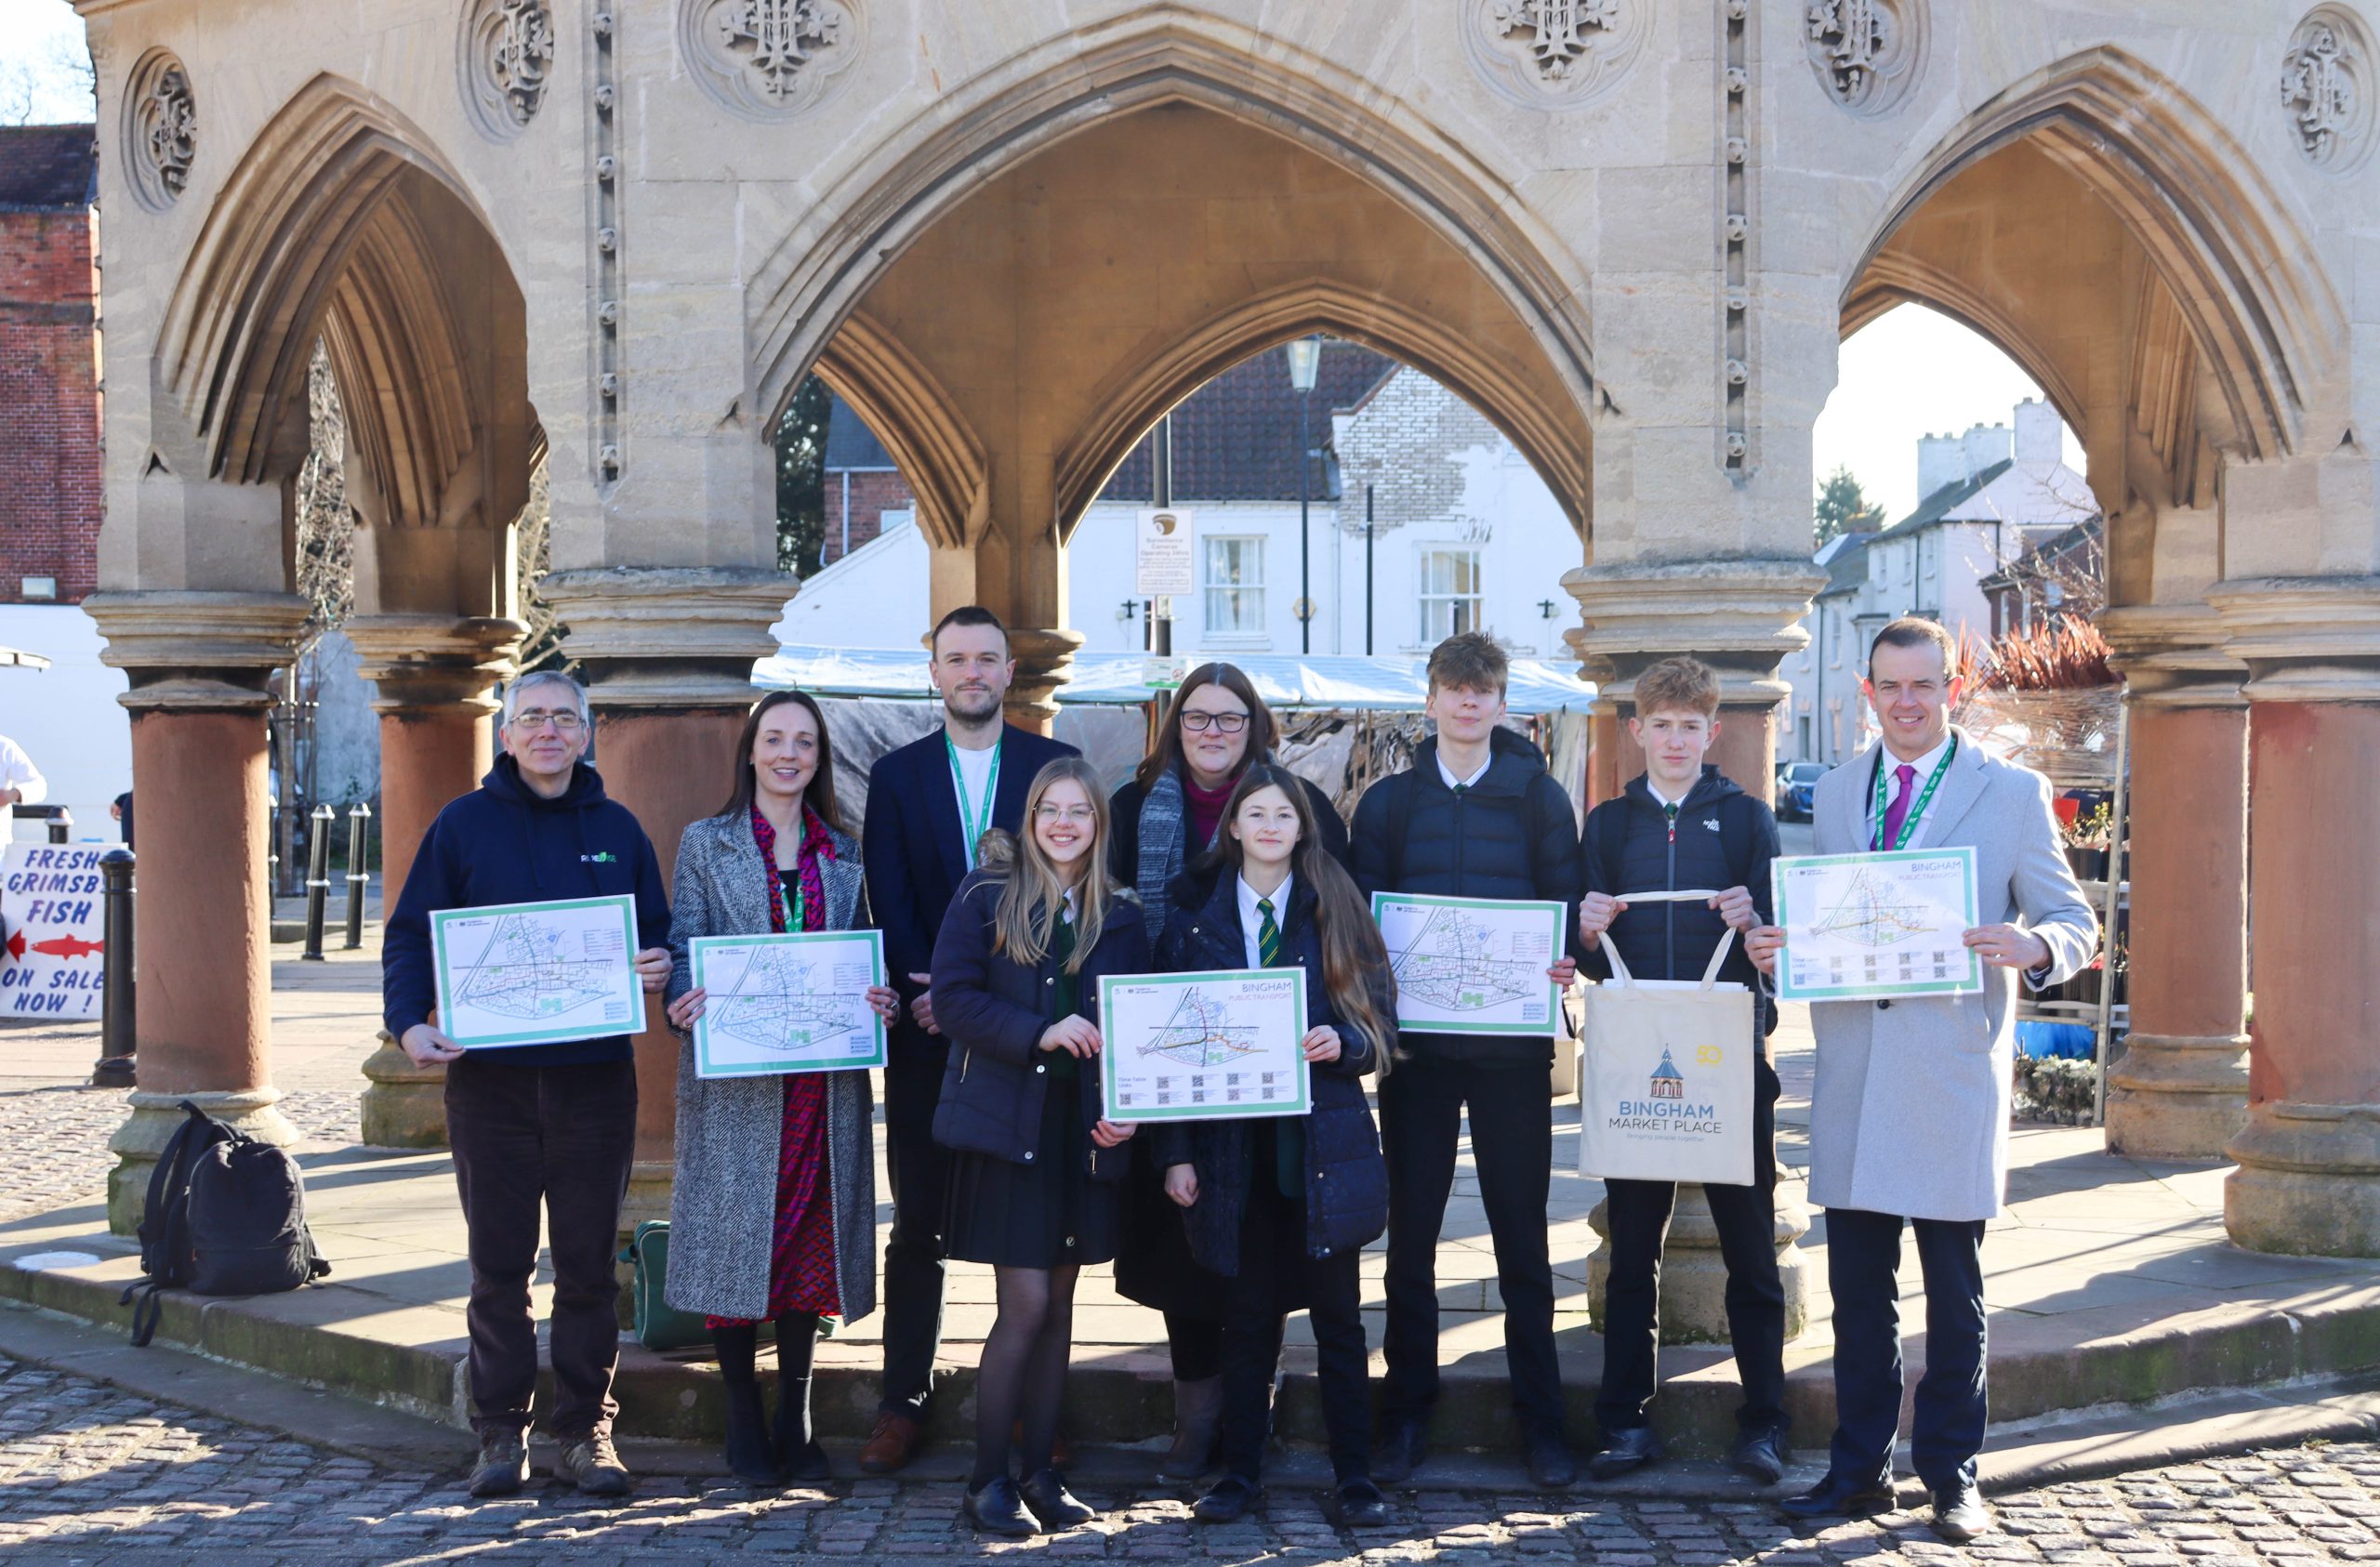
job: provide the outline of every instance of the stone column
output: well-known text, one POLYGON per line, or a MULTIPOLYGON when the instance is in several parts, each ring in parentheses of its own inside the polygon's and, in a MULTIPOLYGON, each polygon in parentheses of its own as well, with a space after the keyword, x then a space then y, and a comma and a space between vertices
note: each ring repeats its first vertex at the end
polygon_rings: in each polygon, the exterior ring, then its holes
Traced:
MULTIPOLYGON (((421 841, 443 806, 474 788, 493 765, 496 686, 509 677, 525 625, 509 619, 419 613, 386 613, 357 617, 344 626, 359 655, 360 674, 378 686, 374 709, 380 715, 381 875, 384 918, 394 907, 421 841)), ((383 1029, 378 1047, 362 1066, 368 1083, 361 1098, 361 1137, 366 1146, 432 1149, 446 1146, 443 1065, 416 1067, 383 1029)))
POLYGON ((1012 628, 1009 633, 1009 643, 1017 666, 1006 706, 1009 721, 1046 735, 1052 731, 1059 706, 1054 693, 1069 678, 1073 657, 1085 639, 1081 632, 1066 629, 1012 628))
POLYGON ((2241 1166, 2227 1181, 2225 1220, 2233 1242, 2251 1250, 2380 1258, 2380 1010, 2371 999, 2380 965, 2380 576, 2262 579, 2231 583, 2208 594, 2222 617, 2227 651, 2250 669, 2250 913, 2254 997, 2247 1125, 2225 1150, 2241 1166))
POLYGON ((267 886, 267 678, 290 659, 309 607, 295 595, 183 591, 99 593, 83 601, 108 642, 102 661, 126 671, 131 687, 119 700, 130 710, 134 779, 141 813, 141 859, 136 915, 139 1086, 127 1097, 132 1114, 109 1142, 119 1162, 109 1179, 109 1223, 117 1234, 137 1230, 155 1161, 184 1117, 178 1106, 185 1100, 258 1140, 286 1146, 298 1135, 275 1107, 281 1093, 270 1085, 270 894, 267 886))
MULTIPOLYGON (((777 652, 771 631, 798 586, 788 576, 757 568, 612 568, 555 573, 543 579, 543 591, 569 629, 564 649, 580 663, 597 716, 593 759, 611 797, 633 811, 654 845, 665 878, 671 875, 684 827, 716 811, 731 791, 734 745, 756 692, 749 680, 753 662, 777 652)), ((639 1103, 636 1152, 621 1222, 624 1234, 645 1218, 667 1218, 674 1162, 674 1094, 681 1046, 649 996, 647 1031, 635 1041, 639 1103)))
POLYGON ((2244 1024, 2247 959, 2248 703, 2240 691, 2246 670, 2222 652, 2218 617, 2202 606, 2111 608, 2099 618, 2127 680, 2131 897, 2126 942, 2130 1024, 2124 1058, 2109 1072, 2105 1132, 2109 1151, 2160 1159, 2216 1159, 2246 1122, 2250 1046, 2244 1024))
POLYGON ((1800 623, 1826 577, 1803 560, 1593 565, 1571 571, 1561 580, 1580 604, 1584 626, 1567 638, 1590 677, 1603 682, 1597 707, 1611 703, 1610 759, 1597 770, 1614 792, 1643 770, 1643 755, 1620 720, 1633 714, 1633 681, 1646 667, 1663 657, 1689 653, 1716 668, 1722 684, 1721 731, 1709 757, 1739 785, 1764 801, 1774 794, 1775 708, 1791 691, 1777 671, 1781 657, 1807 643, 1800 623))

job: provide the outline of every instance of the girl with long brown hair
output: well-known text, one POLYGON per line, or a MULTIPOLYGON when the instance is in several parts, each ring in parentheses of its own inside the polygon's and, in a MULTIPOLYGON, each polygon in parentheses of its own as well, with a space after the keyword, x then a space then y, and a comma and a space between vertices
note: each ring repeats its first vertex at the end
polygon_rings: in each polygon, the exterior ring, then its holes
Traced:
POLYGON ((1096 773, 1078 757, 1046 763, 1026 796, 1024 834, 985 833, 980 868, 959 886, 936 940, 931 981, 936 1018, 951 1043, 933 1136, 954 1152, 944 1230, 945 1256, 994 1268, 998 1314, 983 1348, 976 1386, 976 1454, 964 1512, 981 1531, 1014 1536, 1077 1527, 1096 1513, 1069 1494, 1051 1460, 1070 1345, 1072 1298, 1081 1267, 1115 1257, 1120 1181, 1133 1128, 1104 1120, 1095 1059, 1100 1051, 1099 978, 1144 970, 1148 946, 1138 899, 1110 879, 1105 860, 1107 820, 1096 773), (1021 1424, 1022 1481, 1011 1470, 1012 1429, 1021 1424))
POLYGON ((1200 1521, 1236 1521, 1256 1497, 1285 1320, 1293 1310, 1308 1310, 1316 1347, 1324 1416, 1338 1488, 1324 1503, 1332 1521, 1358 1527, 1387 1522, 1388 1504, 1369 1478, 1369 1404, 1358 1261, 1362 1247, 1386 1228, 1388 1176, 1360 1076, 1389 1073, 1395 1046, 1394 989, 1382 937, 1355 884, 1322 849, 1316 820, 1295 776, 1272 763, 1251 765, 1232 792, 1215 849, 1217 885, 1203 905, 1177 907, 1160 939, 1157 966, 1162 972, 1290 967, 1305 971, 1309 1028, 1302 1042, 1313 1088, 1307 1114, 1165 1126, 1154 1135, 1169 1194, 1183 1209, 1192 1254, 1223 1280, 1221 1479, 1193 1508, 1200 1521))
MULTIPOLYGON (((1252 764, 1272 762, 1278 733, 1276 720, 1249 675, 1232 664, 1210 661, 1192 667, 1164 711, 1148 755, 1112 798, 1111 865, 1117 879, 1137 889, 1152 934, 1162 930, 1174 902, 1202 904, 1214 889, 1216 872, 1210 856, 1231 792, 1252 764)), ((1115 1267, 1117 1292, 1163 1313, 1174 1382, 1176 1437, 1157 1468, 1159 1480, 1192 1481, 1209 1469, 1221 1408, 1220 1282, 1190 1258, 1178 1215, 1163 1193, 1163 1176, 1143 1149, 1126 1185, 1127 1223, 1115 1267)), ((1300 782, 1319 845, 1334 859, 1345 863, 1349 834, 1327 794, 1311 782, 1300 782)))

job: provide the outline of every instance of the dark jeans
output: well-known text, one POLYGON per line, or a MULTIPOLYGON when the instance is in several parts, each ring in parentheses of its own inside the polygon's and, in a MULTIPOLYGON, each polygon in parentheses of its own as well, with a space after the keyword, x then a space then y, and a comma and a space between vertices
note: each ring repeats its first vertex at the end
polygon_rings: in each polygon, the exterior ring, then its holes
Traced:
POLYGON ((467 1228, 471 1283, 467 1310, 474 1430, 527 1432, 539 1361, 529 1288, 536 1266, 542 1205, 553 1278, 549 1351, 556 1394, 550 1429, 564 1442, 608 1430, 617 1408, 610 1391, 617 1356, 617 1229, 634 1148, 637 1088, 632 1062, 537 1067, 507 1065, 498 1052, 468 1055, 448 1066, 444 1095, 449 1140, 467 1228))
POLYGON ((1400 1064, 1379 1089, 1379 1105, 1389 1186, 1384 1420, 1427 1419, 1438 1390, 1438 1308, 1434 1262, 1454 1174, 1462 1112, 1468 1104, 1474 1165, 1497 1263, 1499 1289, 1504 1308, 1508 1372, 1524 1434, 1532 1439, 1561 1435, 1564 1407, 1553 1329, 1553 1288, 1548 1246, 1552 1121, 1550 1065, 1488 1065, 1425 1059, 1400 1064))
POLYGON ((1860 1482, 1888 1475, 1904 1389, 1897 1276, 1904 1223, 1913 1226, 1923 1275, 1926 1307, 1926 1368, 1916 1388, 1911 1444, 1914 1468, 1929 1488, 1939 1490, 1957 1481, 1972 1481, 1986 1427, 1986 1317, 1980 1252, 1985 1221, 1914 1219, 1859 1210, 1826 1209, 1826 1247, 1833 1311, 1838 1424, 1831 1442, 1831 1472, 1860 1482))
POLYGON ((1307 1309, 1317 1351, 1319 1389, 1332 1466, 1340 1485, 1368 1478, 1369 1400, 1365 1331, 1360 1315, 1359 1249, 1350 1248, 1325 1259, 1302 1256, 1306 1222, 1303 1205, 1282 1195, 1272 1179, 1269 1146, 1258 1164, 1243 1225, 1239 1273, 1224 1281, 1221 1350, 1223 1402, 1219 1431, 1219 1457, 1226 1472, 1254 1484, 1259 1481, 1287 1312, 1294 1302, 1307 1309))
MULTIPOLYGON (((1739 1427, 1746 1433, 1784 1430, 1784 1299, 1774 1243, 1774 1107, 1780 1088, 1773 1068, 1764 1059, 1755 1062, 1752 1185, 1707 1185, 1705 1190, 1726 1270, 1726 1308, 1743 1400, 1738 1413, 1739 1427)), ((1677 1191, 1673 1182, 1616 1179, 1606 1182, 1611 1261, 1606 1291, 1606 1368, 1596 1404, 1598 1425, 1605 1435, 1643 1427, 1658 1381, 1659 1264, 1677 1191)))
POLYGON ((934 1140, 932 1126, 948 1049, 944 1040, 905 1024, 892 1044, 885 1081, 886 1160, 894 1218, 884 1255, 883 1377, 880 1410, 924 1418, 942 1331, 945 1272, 942 1235, 948 1175, 948 1153, 934 1140))

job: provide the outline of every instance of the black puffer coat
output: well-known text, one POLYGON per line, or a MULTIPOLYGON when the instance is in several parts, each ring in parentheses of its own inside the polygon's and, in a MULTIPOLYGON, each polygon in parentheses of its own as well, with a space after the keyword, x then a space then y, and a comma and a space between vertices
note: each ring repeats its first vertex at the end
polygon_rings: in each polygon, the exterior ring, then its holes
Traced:
MULTIPOLYGON (((1361 1247, 1383 1232, 1387 1219, 1387 1169, 1360 1077, 1396 1045, 1392 1022, 1387 1040, 1371 1039, 1334 1011, 1324 982, 1321 932, 1315 921, 1316 891, 1294 878, 1282 931, 1281 965, 1296 965, 1305 971, 1309 1029, 1326 1023, 1339 1032, 1343 1047, 1340 1060, 1310 1069, 1312 1108, 1305 1119, 1306 1251, 1317 1258, 1361 1247)), ((1193 1163, 1199 1180, 1199 1199, 1183 1214, 1191 1251, 1202 1267, 1229 1277, 1239 1271, 1241 1232, 1254 1171, 1252 1123, 1233 1119, 1159 1127, 1157 1150, 1163 1164, 1193 1163)), ((1239 918, 1237 876, 1225 874, 1203 904, 1178 906, 1159 942, 1157 968, 1165 973, 1246 968, 1246 937, 1239 918)), ((1384 1018, 1394 1018, 1394 1002, 1382 978, 1373 1003, 1384 1018)))
MULTIPOLYGON (((1566 791, 1551 777, 1539 752, 1517 733, 1500 728, 1492 731, 1490 764, 1479 781, 1459 794, 1448 786, 1439 770, 1437 738, 1422 743, 1410 770, 1374 783, 1361 797, 1352 829, 1353 875, 1365 897, 1382 891, 1499 900, 1559 901, 1566 904, 1564 929, 1574 930, 1581 889, 1577 819, 1566 791)), ((1410 1056, 1488 1063, 1545 1064, 1553 1059, 1550 1038, 1415 1032, 1404 1042, 1410 1056)))
MULTIPOLYGON (((1049 1024, 1059 966, 1051 955, 1029 968, 994 951, 994 915, 1005 877, 980 870, 968 876, 954 896, 935 943, 932 979, 935 1018, 951 1043, 932 1129, 935 1141, 954 1150, 982 1153, 1021 1164, 1029 1163, 1038 1143, 1049 1076, 1047 1054, 1037 1047, 1049 1024)), ((1079 1014, 1098 1022, 1099 977, 1146 972, 1148 946, 1140 903, 1127 891, 1111 900, 1098 943, 1079 968, 1079 1014)), ((1130 1145, 1100 1150, 1090 1141, 1089 1129, 1101 1116, 1100 1080, 1096 1061, 1085 1060, 1077 1075, 1084 1105, 1084 1150, 1094 1179, 1120 1179, 1129 1165, 1130 1145)))
MULTIPOLYGON (((1778 832, 1771 810, 1720 773, 1714 763, 1707 765, 1681 805, 1674 834, 1642 775, 1590 813, 1581 835, 1587 889, 1626 899, 1627 893, 1743 886, 1751 892, 1760 924, 1772 923, 1772 864, 1779 850, 1778 832)), ((1726 928, 1716 911, 1700 902, 1650 902, 1633 907, 1616 916, 1610 937, 1633 977, 1644 980, 1699 981, 1726 928)), ((1719 981, 1745 985, 1758 999, 1765 1032, 1774 1031, 1777 1013, 1739 939, 1720 969, 1719 981)), ((1580 944, 1581 971, 1597 980, 1610 978, 1610 968, 1599 942, 1580 944)))

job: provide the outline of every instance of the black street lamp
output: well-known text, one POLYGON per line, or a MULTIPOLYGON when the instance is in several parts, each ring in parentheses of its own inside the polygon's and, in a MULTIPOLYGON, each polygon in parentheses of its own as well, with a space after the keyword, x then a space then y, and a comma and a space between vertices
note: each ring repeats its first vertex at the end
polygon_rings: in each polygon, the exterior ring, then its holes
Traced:
POLYGON ((1316 381, 1322 339, 1316 335, 1293 340, 1286 346, 1291 385, 1301 395, 1299 454, 1301 524, 1301 589, 1296 612, 1301 624, 1301 652, 1311 653, 1310 536, 1309 533, 1312 448, 1310 430, 1311 396, 1316 381))

